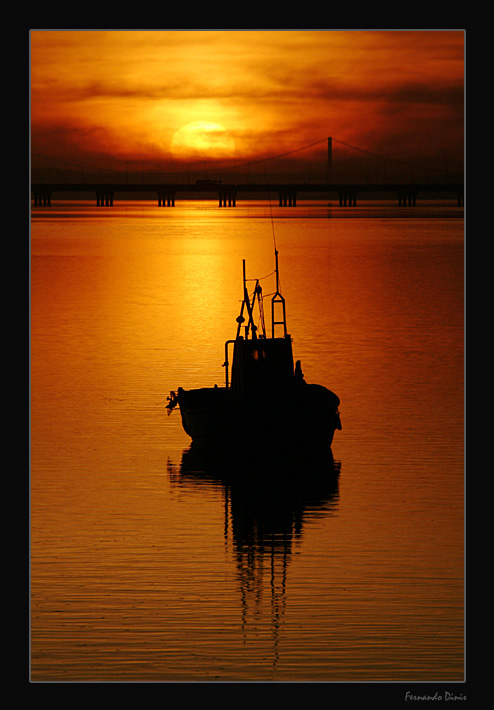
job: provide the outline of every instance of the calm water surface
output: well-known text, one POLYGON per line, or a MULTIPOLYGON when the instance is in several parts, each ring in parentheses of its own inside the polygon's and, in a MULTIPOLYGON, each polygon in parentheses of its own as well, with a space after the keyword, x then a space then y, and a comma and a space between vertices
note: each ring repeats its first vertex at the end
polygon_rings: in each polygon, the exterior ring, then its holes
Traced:
POLYGON ((273 230, 269 205, 262 202, 221 209, 213 202, 185 202, 163 209, 150 202, 122 202, 109 209, 69 202, 33 210, 31 242, 31 680, 38 681, 460 681, 464 680, 463 212, 453 207, 432 205, 400 209, 381 203, 353 209, 301 203, 295 208, 273 208, 273 224, 295 357, 301 360, 306 380, 323 384, 340 395, 343 430, 334 436, 333 458, 311 475, 311 461, 298 462, 298 474, 285 481, 251 480, 242 463, 245 451, 256 451, 249 437, 233 462, 205 461, 197 457, 181 427, 179 411, 166 416, 166 397, 172 389, 224 384, 224 342, 234 337, 241 293, 242 259, 246 259, 248 277, 265 276, 273 271, 273 230))

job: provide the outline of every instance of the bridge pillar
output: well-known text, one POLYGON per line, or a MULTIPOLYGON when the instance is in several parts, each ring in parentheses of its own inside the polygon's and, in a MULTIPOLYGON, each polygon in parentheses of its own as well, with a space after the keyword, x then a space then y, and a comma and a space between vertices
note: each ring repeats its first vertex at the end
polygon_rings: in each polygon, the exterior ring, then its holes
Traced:
POLYGON ((114 192, 111 190, 97 190, 96 193, 97 206, 113 206, 114 192))
POLYGON ((287 190, 283 192, 279 191, 279 206, 296 206, 296 202, 297 194, 296 190, 287 190))
POLYGON ((411 188, 404 191, 400 191, 398 194, 398 198, 399 206, 411 206, 416 207, 417 190, 411 188))
POLYGON ((227 191, 219 191, 218 195, 219 201, 219 207, 226 207, 227 205, 230 207, 236 207, 236 190, 229 190, 227 191))
POLYGON ((357 202, 357 192, 351 189, 339 190, 339 205, 344 207, 349 206, 356 206, 357 202))
POLYGON ((175 206, 175 192, 171 191, 161 190, 163 191, 158 191, 158 206, 175 206))
POLYGON ((34 203, 35 206, 51 206, 51 191, 47 189, 43 190, 38 190, 33 193, 34 203))

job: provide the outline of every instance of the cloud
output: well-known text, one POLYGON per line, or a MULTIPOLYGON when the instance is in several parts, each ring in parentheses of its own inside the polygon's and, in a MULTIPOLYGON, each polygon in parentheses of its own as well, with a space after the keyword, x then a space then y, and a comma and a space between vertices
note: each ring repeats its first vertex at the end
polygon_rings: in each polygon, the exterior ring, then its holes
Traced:
POLYGON ((450 150, 456 153, 463 135, 463 32, 389 31, 258 31, 46 32, 35 32, 32 55, 32 113, 33 147, 58 154, 106 150, 114 156, 148 156, 154 151, 160 160, 165 158, 174 132, 184 124, 199 119, 223 124, 234 136, 238 154, 251 159, 311 143, 330 135, 369 150, 391 149, 408 153, 414 141, 424 153, 450 150))

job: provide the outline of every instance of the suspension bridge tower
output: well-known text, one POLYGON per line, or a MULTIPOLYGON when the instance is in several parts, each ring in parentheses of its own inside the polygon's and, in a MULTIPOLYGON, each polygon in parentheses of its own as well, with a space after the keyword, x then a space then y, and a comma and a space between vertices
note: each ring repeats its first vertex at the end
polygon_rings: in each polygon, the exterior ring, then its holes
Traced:
POLYGON ((327 181, 328 185, 331 182, 332 178, 332 138, 328 136, 327 143, 327 181))

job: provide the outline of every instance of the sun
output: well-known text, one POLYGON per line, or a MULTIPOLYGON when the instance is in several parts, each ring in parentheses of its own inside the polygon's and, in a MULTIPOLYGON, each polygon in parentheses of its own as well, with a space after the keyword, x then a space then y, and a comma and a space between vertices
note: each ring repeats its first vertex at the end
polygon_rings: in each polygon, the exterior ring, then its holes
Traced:
POLYGON ((233 138, 227 130, 221 124, 205 121, 194 121, 183 126, 174 134, 170 148, 173 156, 180 159, 202 159, 207 158, 216 159, 233 157, 235 150, 235 143, 233 138))

